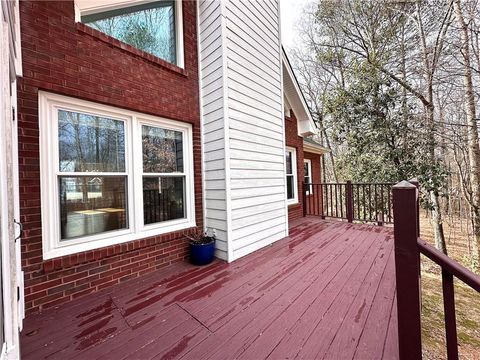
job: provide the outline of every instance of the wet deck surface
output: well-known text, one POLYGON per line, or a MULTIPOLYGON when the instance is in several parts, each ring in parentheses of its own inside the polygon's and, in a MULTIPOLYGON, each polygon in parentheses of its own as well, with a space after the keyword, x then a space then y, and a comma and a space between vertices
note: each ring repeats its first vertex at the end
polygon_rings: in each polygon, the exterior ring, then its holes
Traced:
POLYGON ((305 218, 292 223, 289 237, 229 265, 218 261, 206 267, 195 267, 186 263, 181 263, 30 317, 26 319, 21 337, 22 359, 195 359, 321 359, 398 359, 398 349, 396 329, 393 236, 391 229, 372 226, 323 221, 316 218, 305 218))

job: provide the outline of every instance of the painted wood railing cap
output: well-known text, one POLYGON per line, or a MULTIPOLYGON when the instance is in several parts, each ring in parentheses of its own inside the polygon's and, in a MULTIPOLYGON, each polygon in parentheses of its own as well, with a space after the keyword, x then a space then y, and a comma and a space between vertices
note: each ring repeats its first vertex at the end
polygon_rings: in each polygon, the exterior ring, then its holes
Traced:
POLYGON ((416 189, 416 186, 410 182, 405 180, 402 181, 393 186, 394 189, 416 189))

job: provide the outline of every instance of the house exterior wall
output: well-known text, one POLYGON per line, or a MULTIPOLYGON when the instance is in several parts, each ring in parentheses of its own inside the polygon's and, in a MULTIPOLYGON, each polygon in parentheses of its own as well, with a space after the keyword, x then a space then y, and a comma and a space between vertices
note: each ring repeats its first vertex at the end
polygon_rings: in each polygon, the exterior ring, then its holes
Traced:
POLYGON ((290 110, 290 117, 285 116, 285 132, 286 146, 291 147, 296 149, 297 159, 297 174, 298 204, 292 204, 288 206, 288 216, 289 222, 295 219, 299 218, 303 216, 303 198, 302 194, 303 184, 303 165, 304 159, 303 142, 303 138, 298 135, 298 123, 295 115, 293 111, 294 110, 290 110))
POLYGON ((252 1, 248 2, 228 1, 226 5, 226 33, 228 80, 229 139, 231 215, 231 235, 233 259, 239 258, 286 236, 288 229, 286 210, 286 193, 283 110, 282 71, 279 20, 279 1, 252 1))
POLYGON ((55 305, 158 269, 186 257, 188 245, 183 230, 45 261, 42 256, 41 208, 49 205, 40 203, 38 100, 38 90, 47 91, 189 123, 193 125, 193 146, 194 160, 196 225, 203 227, 202 200, 201 155, 196 10, 196 3, 189 1, 183 3, 184 44, 185 65, 182 69, 116 41, 84 25, 75 23, 74 1, 21 1, 20 6, 22 48, 24 75, 18 86, 19 110, 19 132, 20 192, 21 220, 24 225, 24 238, 22 244, 22 263, 25 274, 25 298, 27 313, 55 305))
MULTIPOLYGON (((315 186, 313 190, 313 195, 307 196, 306 201, 306 208, 307 212, 316 214, 320 215, 323 214, 322 200, 322 196, 321 194, 322 190, 319 186, 315 186)), ((321 155, 317 154, 311 153, 304 151, 304 159, 308 159, 311 160, 312 183, 316 184, 321 183, 321 155)), ((302 178, 303 180, 303 173, 302 178)))
POLYGON ((223 22, 221 1, 216 1, 205 0, 198 3, 199 18, 200 76, 202 100, 203 105, 201 110, 203 121, 202 127, 203 143, 203 160, 205 203, 205 226, 216 230, 216 256, 227 261, 228 255, 227 234, 226 175, 225 141, 226 137, 224 122, 225 112, 225 100, 224 96, 226 91, 224 71, 224 39, 222 30, 223 22))
POLYGON ((321 157, 322 155, 311 153, 305 151, 304 154, 304 159, 309 159, 311 160, 312 168, 312 179, 313 183, 320 183, 322 182, 321 177, 321 157))
MULTIPOLYGON (((285 132, 286 146, 296 148, 297 160, 298 204, 292 204, 288 206, 288 212, 289 222, 298 218, 303 217, 303 205, 304 199, 303 195, 304 163, 304 159, 310 159, 312 168, 312 179, 313 183, 321 183, 321 155, 312 153, 305 152, 303 145, 303 137, 298 135, 298 124, 297 119, 293 110, 290 110, 290 116, 285 116, 285 132)), ((307 199, 307 206, 312 206, 316 209, 321 209, 321 203, 317 204, 317 201, 322 197, 315 196, 315 199, 307 199)))
POLYGON ((235 1, 200 1, 200 44, 203 133, 205 145, 204 161, 206 198, 206 226, 214 228, 219 236, 218 253, 228 260, 232 261, 286 236, 287 232, 286 193, 282 83, 278 1, 267 2, 255 1, 246 3, 235 1), (207 90, 211 81, 218 81, 217 85, 207 90), (226 252, 219 246, 226 246, 226 252))

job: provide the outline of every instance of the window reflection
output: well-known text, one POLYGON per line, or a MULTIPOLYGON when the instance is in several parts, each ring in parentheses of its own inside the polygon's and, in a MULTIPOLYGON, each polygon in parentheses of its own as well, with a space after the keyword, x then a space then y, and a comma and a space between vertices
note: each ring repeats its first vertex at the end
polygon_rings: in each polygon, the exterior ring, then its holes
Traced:
POLYGON ((288 176, 287 174, 287 199, 293 199, 294 197, 294 189, 293 180, 294 180, 293 176, 288 176))
POLYGON ((59 170, 62 172, 125 172, 125 136, 124 123, 121 121, 77 112, 60 110, 58 112, 59 121, 58 124, 59 148, 59 170))
POLYGON ((172 63, 176 63, 176 41, 175 18, 175 1, 157 1, 144 4, 83 16, 81 17, 82 22, 104 33, 130 45, 161 58, 172 63))
POLYGON ((143 160, 143 171, 146 173, 162 173, 183 172, 183 135, 181 132, 150 126, 142 126, 142 138, 143 160))
POLYGON ((181 177, 143 177, 143 184, 144 218, 144 224, 149 224, 171 220, 185 218, 185 180, 183 176, 181 177))
POLYGON ((61 240, 65 240, 110 231, 128 228, 127 214, 126 187, 126 180, 125 176, 93 177, 82 176, 76 177, 63 177, 59 177, 60 199, 61 235, 61 240))
POLYGON ((295 179, 294 168, 294 164, 293 162, 297 160, 294 156, 294 152, 290 150, 286 150, 285 154, 286 158, 286 172, 287 194, 287 200, 290 200, 295 198, 295 183, 294 185, 295 179))

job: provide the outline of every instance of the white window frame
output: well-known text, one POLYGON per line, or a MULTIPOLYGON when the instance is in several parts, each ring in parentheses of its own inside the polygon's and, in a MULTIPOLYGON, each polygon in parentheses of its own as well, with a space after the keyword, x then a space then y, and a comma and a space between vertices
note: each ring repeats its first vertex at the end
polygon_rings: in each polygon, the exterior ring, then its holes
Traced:
MULTIPOLYGON (((286 147, 286 151, 291 153, 292 163, 292 172, 293 174, 287 174, 286 172, 285 182, 287 176, 291 176, 293 175, 293 190, 294 196, 291 200, 287 198, 287 203, 288 205, 297 204, 298 202, 298 181, 297 160, 297 153, 295 148, 290 147, 286 147)), ((286 181, 285 186, 287 186, 287 182, 286 181)), ((286 193, 288 197, 288 190, 286 193)))
MULTIPOLYGON (((152 2, 152 0, 100 0, 96 1, 86 0, 75 0, 75 22, 81 22, 81 17, 87 15, 134 6, 152 2)), ((175 16, 176 50, 176 62, 174 65, 184 69, 184 45, 183 22, 183 9, 182 0, 175 0, 175 16)))
MULTIPOLYGON (((304 164, 307 164, 310 180, 310 184, 308 187, 306 194, 309 195, 312 193, 312 186, 313 180, 312 167, 312 163, 310 159, 304 159, 304 164)), ((303 177, 303 179, 302 183, 305 183, 305 176, 304 176, 303 177)), ((303 175, 305 174, 304 173, 303 171, 303 175)))
MULTIPOLYGON (((193 161, 193 140, 191 124, 176 121, 121 109, 51 93, 40 91, 39 96, 40 161, 41 198, 42 208, 42 230, 43 254, 44 260, 95 249, 180 230, 196 226, 195 219, 195 205, 193 161), (128 229, 124 229, 86 236, 84 237, 60 241, 60 214, 58 180, 58 174, 78 176, 78 173, 59 172, 58 131, 58 109, 74 111, 102 116, 125 122, 125 172, 127 176, 127 192, 128 229), (185 218, 156 223, 143 226, 142 146, 140 125, 145 123, 160 127, 182 132, 183 136, 183 147, 185 182, 185 218)), ((124 175, 124 173, 107 173, 111 175, 124 175)), ((108 174, 92 172, 92 175, 108 174)))

